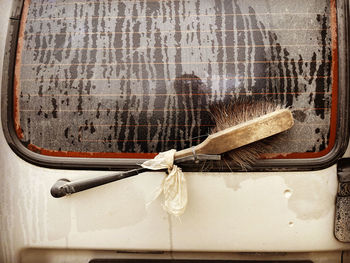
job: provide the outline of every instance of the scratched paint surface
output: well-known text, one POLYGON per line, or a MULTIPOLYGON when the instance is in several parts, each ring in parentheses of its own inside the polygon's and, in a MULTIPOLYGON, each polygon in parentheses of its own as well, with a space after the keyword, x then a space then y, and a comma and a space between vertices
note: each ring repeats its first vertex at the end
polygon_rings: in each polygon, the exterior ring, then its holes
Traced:
POLYGON ((154 153, 173 148, 180 149, 197 144, 205 138, 212 125, 207 107, 212 102, 238 96, 268 97, 293 110, 296 124, 288 133, 288 140, 277 143, 273 151, 277 153, 289 153, 320 152, 328 147, 330 134, 330 118, 332 95, 332 39, 329 1, 281 0, 254 1, 250 0, 191 0, 79 1, 47 1, 31 0, 21 48, 20 81, 18 87, 18 121, 22 130, 24 143, 51 151, 61 151, 106 153, 154 153))

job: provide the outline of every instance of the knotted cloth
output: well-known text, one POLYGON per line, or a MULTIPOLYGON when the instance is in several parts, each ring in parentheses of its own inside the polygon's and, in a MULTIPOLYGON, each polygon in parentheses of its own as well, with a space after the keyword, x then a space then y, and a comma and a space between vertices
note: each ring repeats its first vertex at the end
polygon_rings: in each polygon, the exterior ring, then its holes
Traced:
POLYGON ((185 211, 187 203, 187 189, 186 180, 182 171, 181 168, 174 164, 174 156, 176 151, 175 149, 160 153, 153 159, 144 162, 141 166, 148 169, 153 170, 157 170, 168 169, 168 174, 163 180, 161 185, 156 193, 156 195, 153 200, 157 199, 161 195, 162 191, 164 195, 163 209, 170 214, 177 216, 182 215, 185 211))

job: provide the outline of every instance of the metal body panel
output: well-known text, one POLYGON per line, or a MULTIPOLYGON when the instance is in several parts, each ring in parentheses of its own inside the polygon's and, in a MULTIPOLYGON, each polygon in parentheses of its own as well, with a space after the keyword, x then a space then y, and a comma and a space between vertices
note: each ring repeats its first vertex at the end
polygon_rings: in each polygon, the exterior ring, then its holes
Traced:
POLYGON ((0 159, 1 189, 1 262, 17 262, 22 249, 33 247, 40 248, 122 250, 191 251, 251 252, 338 251, 350 249, 350 245, 339 242, 335 239, 333 232, 335 201, 337 186, 336 170, 334 166, 319 172, 260 174, 187 174, 189 187, 189 206, 184 216, 179 219, 167 217, 158 200, 147 206, 162 178, 162 174, 145 173, 141 176, 107 185, 61 199, 55 199, 49 195, 50 185, 63 176, 72 179, 96 175, 97 172, 59 170, 40 168, 23 161, 10 150, 1 134, 2 153, 0 159))

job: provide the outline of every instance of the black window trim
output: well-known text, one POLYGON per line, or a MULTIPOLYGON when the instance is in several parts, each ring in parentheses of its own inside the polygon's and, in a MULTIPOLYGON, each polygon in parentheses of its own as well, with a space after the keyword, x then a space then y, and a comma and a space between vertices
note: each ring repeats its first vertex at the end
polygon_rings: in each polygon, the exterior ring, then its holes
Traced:
MULTIPOLYGON (((93 158, 65 157, 55 157, 43 155, 33 152, 24 146, 17 137, 14 129, 13 110, 13 96, 12 92, 13 86, 18 33, 20 25, 21 9, 22 9, 24 0, 15 0, 13 3, 6 41, 5 52, 3 63, 3 73, 1 93, 1 118, 4 134, 7 141, 12 150, 20 157, 32 164, 48 168, 69 169, 124 170, 138 167, 145 159, 93 158)), ((346 150, 349 142, 350 124, 350 48, 346 43, 350 43, 350 23, 349 0, 337 0, 338 42, 338 67, 339 73, 337 130, 335 144, 329 153, 324 156, 318 158, 304 159, 284 159, 264 160, 259 162, 251 168, 251 171, 298 171, 317 170, 326 168, 336 163, 338 159, 342 157, 346 150)), ((201 165, 186 164, 182 166, 185 171, 200 171, 201 165)), ((213 168, 209 171, 230 171, 217 168, 213 168)))

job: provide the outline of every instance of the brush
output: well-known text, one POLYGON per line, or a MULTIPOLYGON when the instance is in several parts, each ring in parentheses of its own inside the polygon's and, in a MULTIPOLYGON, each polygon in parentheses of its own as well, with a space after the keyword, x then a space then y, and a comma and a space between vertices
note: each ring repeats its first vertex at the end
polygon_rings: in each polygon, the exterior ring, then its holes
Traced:
MULTIPOLYGON (((210 110, 215 126, 211 131, 213 134, 226 129, 255 119, 270 113, 282 110, 284 111, 281 106, 267 99, 259 99, 255 100, 249 97, 239 97, 223 101, 215 102, 210 105, 210 110)), ((241 169, 245 170, 251 167, 261 156, 263 154, 271 151, 275 143, 280 139, 280 135, 276 135, 268 137, 264 139, 253 142, 226 152, 221 156, 227 165, 240 167, 241 169)), ((288 119, 293 120, 290 116, 288 119)))
MULTIPOLYGON (((217 103, 210 108, 212 115, 216 125, 211 134, 202 142, 196 146, 175 152, 174 157, 175 161, 193 156, 195 160, 199 156, 203 155, 208 156, 216 156, 226 153, 235 162, 244 167, 256 160, 261 152, 261 148, 267 148, 264 142, 257 144, 252 144, 287 130, 293 126, 294 122, 291 112, 287 109, 280 109, 275 105, 266 101, 237 100, 233 100, 229 102, 221 102, 217 103)), ((111 182, 130 177, 149 170, 146 168, 138 168, 130 171, 88 179, 84 179, 71 182, 67 179, 61 179, 56 182, 51 189, 51 193, 53 197, 60 197, 85 190, 111 182)))

